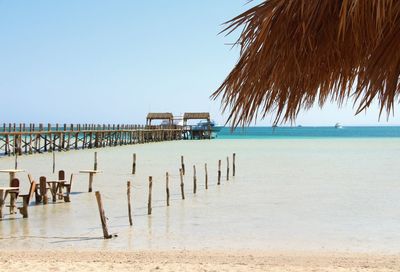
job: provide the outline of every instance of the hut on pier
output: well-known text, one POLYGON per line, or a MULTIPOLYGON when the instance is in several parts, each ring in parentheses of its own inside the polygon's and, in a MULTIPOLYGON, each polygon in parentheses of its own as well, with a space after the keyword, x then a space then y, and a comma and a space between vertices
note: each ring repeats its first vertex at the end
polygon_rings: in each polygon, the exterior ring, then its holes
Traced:
POLYGON ((189 113, 184 113, 183 118, 184 134, 184 138, 189 139, 210 139, 211 137, 211 124, 210 113, 206 112, 187 112, 189 113), (197 120, 204 121, 206 122, 201 122, 198 124, 194 126, 188 126, 187 122, 189 121, 187 120, 197 120))
POLYGON ((155 120, 167 121, 167 122, 169 126, 173 125, 173 114, 171 113, 148 113, 146 120, 146 124, 147 126, 151 126, 152 121, 155 120))

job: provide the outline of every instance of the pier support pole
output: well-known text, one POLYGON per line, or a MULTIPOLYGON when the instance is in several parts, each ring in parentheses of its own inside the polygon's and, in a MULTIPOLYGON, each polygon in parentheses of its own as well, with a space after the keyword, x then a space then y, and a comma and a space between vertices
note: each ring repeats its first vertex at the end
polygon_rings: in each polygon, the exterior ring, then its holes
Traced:
POLYGON ((55 156, 55 152, 53 152, 52 155, 52 171, 54 175, 55 171, 55 167, 56 163, 55 160, 56 160, 55 156))
POLYGON ((235 161, 236 159, 236 153, 233 153, 233 172, 232 173, 233 177, 235 177, 236 165, 235 161))
POLYGON ((128 208, 128 213, 130 226, 134 225, 133 224, 132 220, 131 207, 131 182, 129 181, 127 181, 127 192, 128 208))
POLYGON ((99 191, 96 191, 95 193, 97 201, 100 217, 102 226, 104 239, 108 239, 112 238, 112 234, 111 236, 108 232, 108 228, 107 228, 105 212, 104 211, 102 202, 101 195, 99 191))
POLYGON ((219 160, 218 163, 218 180, 217 185, 220 185, 221 177, 221 160, 219 160))
POLYGON ((207 163, 205 163, 205 188, 207 191, 208 187, 208 174, 207 163))
POLYGON ((94 155, 94 169, 96 172, 98 165, 97 156, 97 152, 95 152, 94 155))
POLYGON ((170 198, 169 183, 169 174, 170 173, 166 172, 166 203, 168 207, 170 204, 170 198))
POLYGON ((181 156, 181 164, 182 174, 185 175, 185 167, 184 160, 184 156, 181 156))
POLYGON ((149 176, 149 188, 148 203, 148 215, 151 215, 152 211, 152 176, 149 176))
POLYGON ((93 183, 94 173, 89 173, 89 185, 88 192, 92 192, 92 185, 93 183))
POLYGON ((18 169, 18 152, 15 152, 15 169, 18 169))
POLYGON ((180 174, 180 182, 181 192, 182 200, 186 199, 185 198, 184 191, 184 186, 183 173, 182 169, 179 170, 180 174))
POLYGON ((193 166, 193 193, 196 194, 197 190, 197 181, 196 172, 196 168, 194 164, 193 166))
POLYGON ((136 172, 136 153, 134 153, 133 156, 132 171, 133 176, 136 172))
POLYGON ((40 198, 44 205, 48 203, 47 188, 47 184, 46 177, 42 176, 41 176, 39 180, 40 188, 40 198))
POLYGON ((229 181, 229 172, 230 168, 229 170, 230 165, 229 164, 229 157, 227 157, 227 167, 226 180, 229 181))

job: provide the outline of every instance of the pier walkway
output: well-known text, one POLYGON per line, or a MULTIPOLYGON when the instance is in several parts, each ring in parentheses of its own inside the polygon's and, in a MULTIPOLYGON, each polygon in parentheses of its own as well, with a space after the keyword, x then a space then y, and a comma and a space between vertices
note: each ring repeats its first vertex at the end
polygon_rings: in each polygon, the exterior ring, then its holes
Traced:
POLYGON ((183 139, 184 131, 184 127, 175 125, 165 126, 124 125, 95 125, 91 124, 77 125, 69 125, 65 124, 61 126, 59 124, 53 125, 49 124, 45 128, 42 123, 38 125, 32 124, 27 125, 25 124, 3 124, 0 128, 0 155, 17 155, 39 153, 57 151, 67 151, 73 149, 85 149, 137 144, 153 142, 179 140, 183 139))

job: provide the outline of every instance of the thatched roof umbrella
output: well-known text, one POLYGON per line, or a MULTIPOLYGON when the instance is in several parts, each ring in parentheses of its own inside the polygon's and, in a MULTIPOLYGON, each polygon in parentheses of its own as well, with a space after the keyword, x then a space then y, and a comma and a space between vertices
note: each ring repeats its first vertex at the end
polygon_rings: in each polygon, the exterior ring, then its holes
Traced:
POLYGON ((284 121, 294 121, 300 109, 308 109, 317 103, 321 106, 329 99, 340 105, 350 97, 354 98, 357 113, 366 109, 374 98, 378 99, 382 111, 392 112, 400 91, 400 0, 267 0, 228 22, 228 26, 224 31, 230 33, 240 27, 244 27, 237 44, 241 47, 240 60, 220 87, 211 97, 222 97, 223 110, 230 110, 229 119, 233 125, 248 124, 259 114, 264 117, 269 113, 274 114, 275 122, 284 121))

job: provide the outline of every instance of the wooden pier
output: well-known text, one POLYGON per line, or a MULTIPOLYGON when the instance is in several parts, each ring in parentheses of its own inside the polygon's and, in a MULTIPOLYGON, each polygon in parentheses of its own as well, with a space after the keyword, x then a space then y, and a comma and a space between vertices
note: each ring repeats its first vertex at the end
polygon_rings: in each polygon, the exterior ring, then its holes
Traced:
POLYGON ((139 144, 143 143, 164 141, 179 140, 183 139, 183 127, 179 126, 155 126, 133 125, 97 125, 91 124, 65 125, 54 125, 48 124, 46 127, 42 124, 37 125, 33 124, 25 125, 27 124, 3 124, 0 128, 0 155, 17 155, 61 151, 107 147, 115 146, 139 144))

